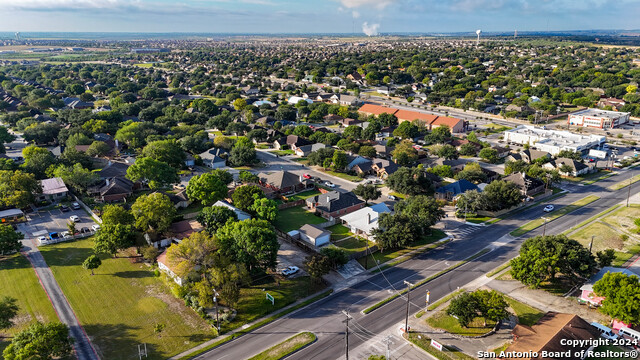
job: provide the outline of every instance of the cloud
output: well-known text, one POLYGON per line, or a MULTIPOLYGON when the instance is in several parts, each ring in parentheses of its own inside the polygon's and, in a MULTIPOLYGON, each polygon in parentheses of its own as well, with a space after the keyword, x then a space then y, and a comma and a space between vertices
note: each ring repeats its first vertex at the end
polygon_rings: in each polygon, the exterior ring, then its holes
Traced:
POLYGON ((360 17, 360 13, 359 12, 354 10, 352 13, 352 17, 355 19, 358 19, 360 17))
POLYGON ((338 0, 345 8, 350 9, 365 7, 373 7, 379 10, 381 10, 392 4, 399 2, 399 0, 338 0))
POLYGON ((68 10, 91 9, 114 9, 123 8, 140 7, 141 5, 140 1, 104 0, 0 0, 0 6, 10 9, 23 10, 68 10))
POLYGON ((368 22, 364 22, 362 26, 362 31, 368 36, 374 36, 378 35, 378 31, 380 26, 381 25, 377 23, 369 25, 368 22))

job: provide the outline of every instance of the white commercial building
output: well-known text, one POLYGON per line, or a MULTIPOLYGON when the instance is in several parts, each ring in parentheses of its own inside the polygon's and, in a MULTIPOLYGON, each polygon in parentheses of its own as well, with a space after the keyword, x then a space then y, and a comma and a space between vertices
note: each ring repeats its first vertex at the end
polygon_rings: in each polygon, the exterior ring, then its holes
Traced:
POLYGON ((568 124, 583 127, 591 127, 605 129, 610 129, 629 122, 630 113, 604 110, 591 108, 589 108, 570 114, 568 118, 568 124))
POLYGON ((568 131, 548 130, 528 125, 524 125, 504 132, 504 140, 508 143, 513 143, 522 145, 529 144, 531 147, 541 151, 546 151, 552 155, 556 155, 563 150, 568 150, 586 155, 591 148, 600 148, 606 141, 606 136, 574 134, 568 131))

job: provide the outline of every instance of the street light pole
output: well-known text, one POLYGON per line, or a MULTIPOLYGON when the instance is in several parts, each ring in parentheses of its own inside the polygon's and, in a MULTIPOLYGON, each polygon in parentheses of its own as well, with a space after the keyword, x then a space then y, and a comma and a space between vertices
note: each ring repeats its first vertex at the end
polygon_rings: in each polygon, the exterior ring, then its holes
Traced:
POLYGON ((544 217, 543 216, 544 221, 543 234, 544 237, 546 234, 546 227, 548 219, 544 217))
POLYGON ((408 322, 410 298, 410 293, 411 287, 415 286, 411 283, 405 280, 404 283, 405 284, 407 285, 407 297, 406 308, 405 327, 405 333, 409 334, 408 333, 409 331, 408 322))
POLYGON ((430 292, 428 289, 426 292, 426 303, 425 312, 428 312, 428 308, 430 300, 430 292))
POLYGON ((218 334, 220 331, 220 326, 218 308, 218 296, 219 296, 218 292, 214 289, 213 288, 214 295, 213 300, 215 304, 216 320, 218 334))

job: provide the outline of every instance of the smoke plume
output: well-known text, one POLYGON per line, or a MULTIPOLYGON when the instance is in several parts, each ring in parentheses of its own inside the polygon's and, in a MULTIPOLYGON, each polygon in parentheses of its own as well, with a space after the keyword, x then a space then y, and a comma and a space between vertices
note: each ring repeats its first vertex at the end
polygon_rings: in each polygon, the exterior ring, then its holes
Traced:
POLYGON ((368 22, 364 22, 362 26, 362 31, 368 36, 377 36, 380 25, 380 24, 377 23, 369 25, 369 23, 368 22))

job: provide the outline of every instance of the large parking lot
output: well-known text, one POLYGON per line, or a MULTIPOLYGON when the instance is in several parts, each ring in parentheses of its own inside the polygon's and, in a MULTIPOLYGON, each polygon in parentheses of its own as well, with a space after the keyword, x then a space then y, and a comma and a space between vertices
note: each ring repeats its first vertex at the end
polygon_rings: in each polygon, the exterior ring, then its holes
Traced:
POLYGON ((50 233, 55 232, 60 233, 68 230, 67 224, 70 222, 70 217, 74 215, 79 217, 81 220, 76 222, 76 228, 79 232, 83 228, 91 229, 92 226, 96 224, 92 218, 83 210, 75 210, 71 209, 66 212, 62 212, 59 208, 44 210, 27 214, 28 221, 25 223, 18 224, 18 230, 24 233, 25 238, 31 238, 38 237, 33 234, 45 232, 50 233))

